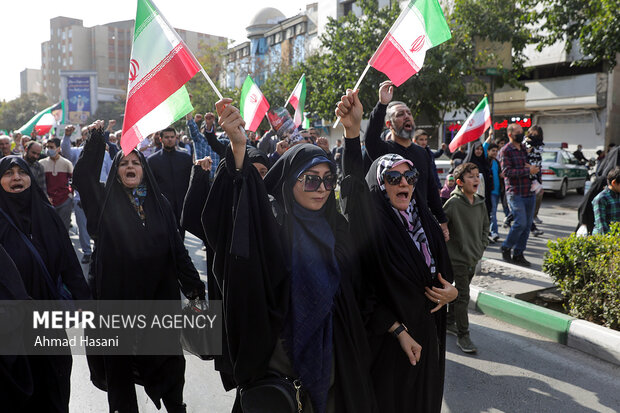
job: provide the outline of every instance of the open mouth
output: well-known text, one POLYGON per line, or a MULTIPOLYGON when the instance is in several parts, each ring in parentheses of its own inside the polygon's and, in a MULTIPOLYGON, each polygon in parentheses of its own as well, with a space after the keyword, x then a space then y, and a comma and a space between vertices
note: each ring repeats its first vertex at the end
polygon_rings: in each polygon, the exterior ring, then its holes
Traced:
POLYGON ((407 191, 400 191, 399 193, 398 191, 396 195, 398 199, 407 200, 409 199, 409 192, 407 191))
POLYGON ((473 185, 474 192, 475 191, 477 191, 479 185, 477 184, 473 185))
POLYGON ((136 176, 135 172, 127 172, 126 177, 129 178, 135 178, 136 176))
POLYGON ((14 184, 10 186, 10 189, 13 191, 20 191, 24 189, 24 185, 22 184, 14 184))
POLYGON ((403 128, 407 130, 412 130, 413 128, 413 123, 408 121, 407 121, 403 124, 403 128))

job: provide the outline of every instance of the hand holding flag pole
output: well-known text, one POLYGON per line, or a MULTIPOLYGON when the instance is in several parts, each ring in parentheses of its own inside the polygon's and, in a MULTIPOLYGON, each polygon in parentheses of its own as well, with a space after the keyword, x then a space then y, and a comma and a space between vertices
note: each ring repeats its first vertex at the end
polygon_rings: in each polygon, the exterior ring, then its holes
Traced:
MULTIPOLYGON (((370 64, 367 64, 366 68, 364 70, 352 90, 354 92, 358 90, 361 83, 363 79, 368 71, 370 67, 370 64)), ((340 117, 338 117, 332 128, 336 128, 340 122, 340 117)))

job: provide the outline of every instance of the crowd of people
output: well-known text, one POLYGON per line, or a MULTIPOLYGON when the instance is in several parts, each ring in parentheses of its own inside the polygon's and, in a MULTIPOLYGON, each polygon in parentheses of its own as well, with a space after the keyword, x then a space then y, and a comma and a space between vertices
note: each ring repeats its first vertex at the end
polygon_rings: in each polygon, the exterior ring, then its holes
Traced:
MULTIPOLYGON (((395 85, 383 82, 364 134, 361 129, 363 108, 356 92, 348 90, 335 109, 345 131, 333 149, 315 128, 281 135, 270 129, 260 138, 244 131, 242 117, 229 98, 217 102, 215 113, 186 115, 187 135, 181 136, 172 126, 149 136, 126 156, 120 148, 121 132, 115 132, 116 121, 96 122, 78 131, 70 124, 61 135, 39 140, 20 136, 0 137, 0 221, 1 299, 179 300, 181 293, 190 300, 223 300, 223 354, 213 356, 225 390, 237 390, 233 412, 440 412, 442 404, 447 333, 455 334, 457 346, 465 353, 476 353, 468 322, 469 289, 475 269, 489 243, 499 242, 497 208, 502 203, 509 231, 501 246, 504 261, 529 267, 524 254, 530 234, 539 235, 537 213, 542 197, 541 158, 544 131, 534 124, 526 133, 517 123, 508 126, 505 140, 488 137, 449 154, 445 145, 436 153, 428 147, 429 132, 417 128, 409 106, 393 99, 395 85), (206 252, 206 288, 184 245, 185 230, 203 241, 206 252), (442 187, 434 160, 445 153, 452 158, 452 168, 442 187), (69 237, 74 213, 83 264, 90 264, 85 276, 69 237), (278 404, 293 400, 290 410, 275 410, 278 404)), ((185 365, 183 356, 132 356, 88 356, 92 384, 107 392, 110 412, 138 412, 135 384, 142 384, 155 405, 171 412, 186 412, 183 396, 185 365)), ((57 356, 0 356, 0 391, 11 412, 68 412, 72 355, 57 356)), ((606 169, 607 186, 593 201, 594 233, 605 233, 620 214, 620 167, 606 169)), ((148 334, 135 344, 146 345, 148 334)), ((0 337, 16 338, 1 331, 0 337)))

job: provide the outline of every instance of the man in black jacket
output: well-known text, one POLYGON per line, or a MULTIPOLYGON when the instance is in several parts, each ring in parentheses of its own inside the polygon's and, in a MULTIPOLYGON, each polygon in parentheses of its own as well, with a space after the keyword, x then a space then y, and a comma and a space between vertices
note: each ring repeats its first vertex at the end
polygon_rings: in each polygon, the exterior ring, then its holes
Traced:
POLYGON ((162 150, 158 151, 146 159, 150 167, 162 193, 172 206, 182 237, 185 231, 181 229, 180 222, 184 198, 188 188, 192 166, 192 157, 185 151, 177 150, 177 138, 175 128, 169 127, 161 131, 162 150))
POLYGON ((367 152, 372 160, 388 153, 398 154, 411 161, 420 174, 415 189, 424 207, 428 207, 441 225, 445 239, 449 240, 449 235, 446 218, 439 195, 439 191, 432 171, 430 155, 421 147, 412 143, 412 139, 415 129, 415 124, 410 109, 402 102, 392 102, 394 84, 388 80, 380 84, 379 93, 379 101, 371 113, 369 122, 365 136, 365 143, 367 152), (381 133, 384 127, 384 122, 391 132, 387 135, 392 139, 381 140, 381 133))

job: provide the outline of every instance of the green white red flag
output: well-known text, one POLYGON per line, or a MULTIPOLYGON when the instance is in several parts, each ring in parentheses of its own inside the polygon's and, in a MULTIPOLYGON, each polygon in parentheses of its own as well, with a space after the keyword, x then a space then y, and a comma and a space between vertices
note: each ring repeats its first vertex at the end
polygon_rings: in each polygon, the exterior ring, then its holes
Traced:
POLYGON ((17 131, 23 135, 30 135, 34 129, 39 137, 48 133, 49 133, 52 128, 64 122, 65 107, 64 100, 49 107, 38 113, 17 131))
POLYGON ((369 65, 386 74, 395 86, 399 86, 421 69, 424 62, 426 51, 446 41, 452 37, 438 0, 411 0, 395 22, 370 60, 369 65))
POLYGON ((306 95, 306 83, 305 74, 302 74, 293 91, 287 102, 284 106, 289 103, 292 105, 295 110, 295 113, 293 118, 296 129, 304 120, 304 111, 306 95))
POLYGON ((476 140, 491 126, 491 116, 487 97, 485 96, 465 121, 449 145, 449 149, 452 153, 460 146, 476 140))
POLYGON ((243 83, 240 100, 240 113, 246 124, 246 129, 255 132, 258 128, 263 118, 269 109, 269 104, 265 97, 249 75, 248 75, 243 83))
POLYGON ((127 99, 124 118, 121 145, 123 151, 126 155, 137 146, 139 142, 150 134, 165 128, 193 110, 185 85, 201 68, 197 60, 176 32, 159 11, 151 0, 138 0, 130 65, 127 99))

